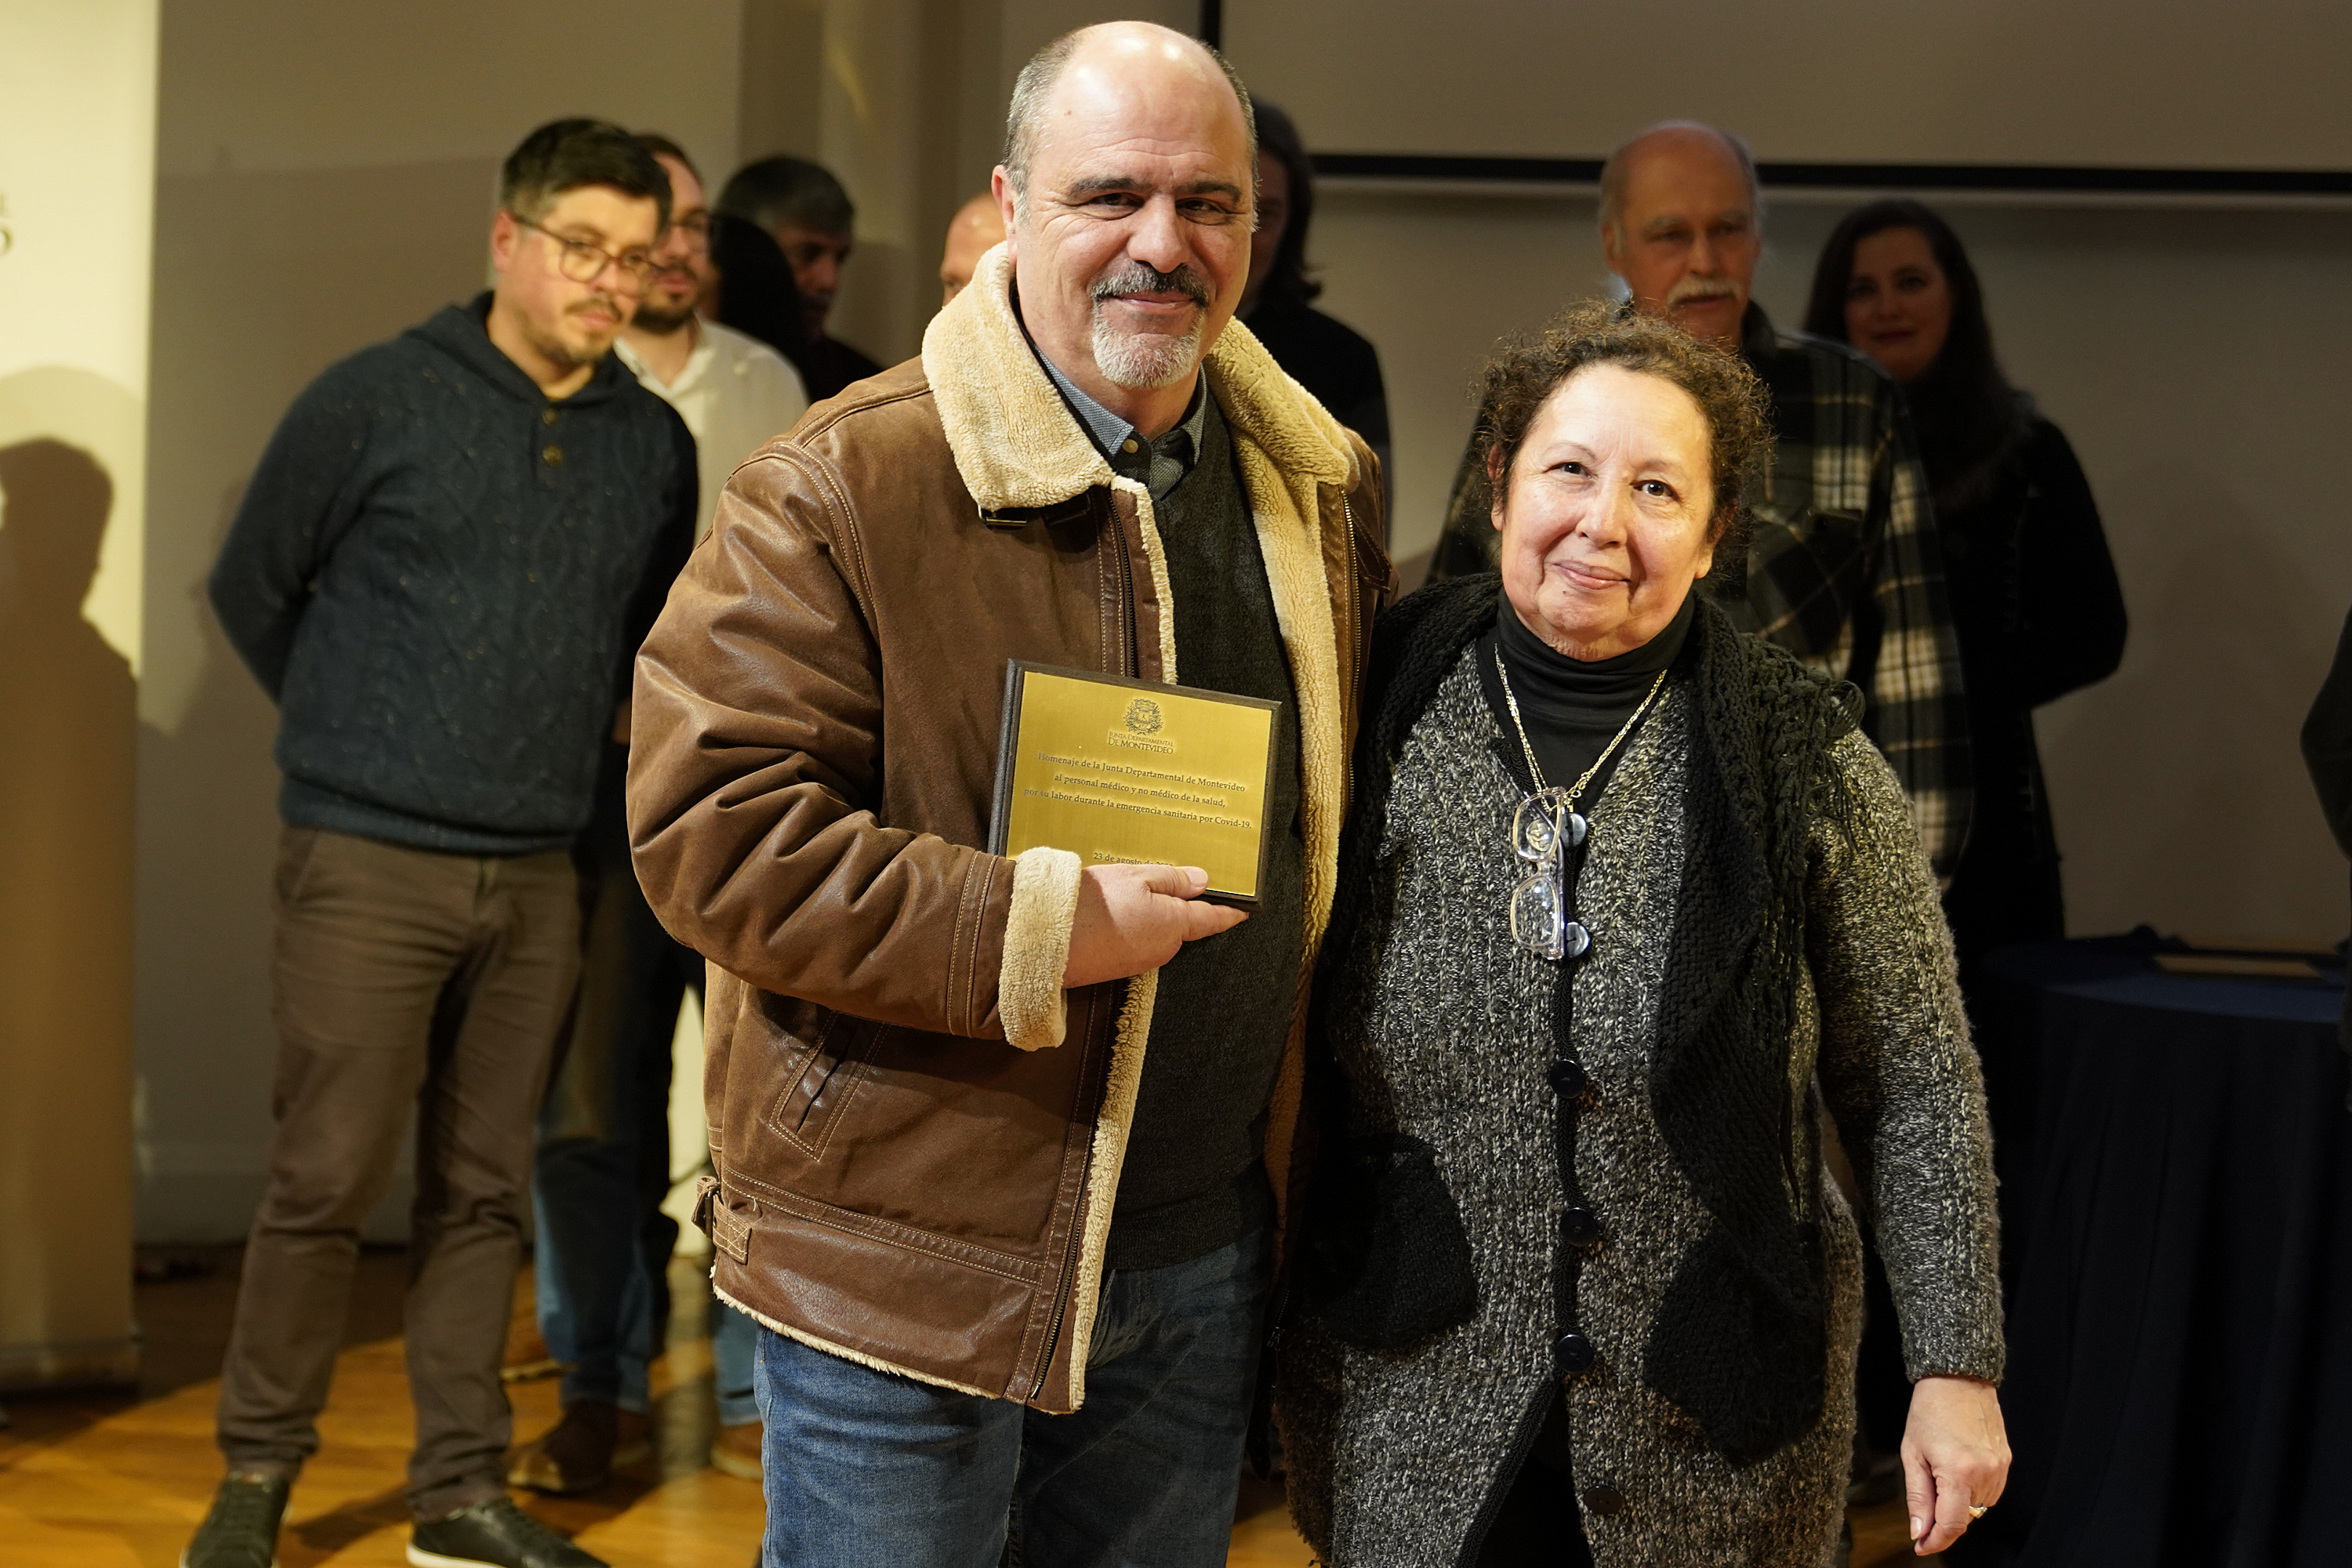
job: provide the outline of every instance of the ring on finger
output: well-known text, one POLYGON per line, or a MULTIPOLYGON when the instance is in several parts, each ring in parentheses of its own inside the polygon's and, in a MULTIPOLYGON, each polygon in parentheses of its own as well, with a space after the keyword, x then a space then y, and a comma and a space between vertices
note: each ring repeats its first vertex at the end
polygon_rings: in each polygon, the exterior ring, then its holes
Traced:
POLYGON ((1968 1510, 1972 1521, 1979 1519, 1990 1510, 1990 1505, 1970 1505, 1968 1510))

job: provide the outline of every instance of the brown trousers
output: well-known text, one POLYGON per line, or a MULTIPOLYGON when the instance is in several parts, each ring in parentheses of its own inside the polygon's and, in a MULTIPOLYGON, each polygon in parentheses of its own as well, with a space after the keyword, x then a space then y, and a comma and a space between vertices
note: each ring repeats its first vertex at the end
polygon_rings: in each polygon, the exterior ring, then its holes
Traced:
POLYGON ((426 852, 320 830, 285 828, 277 872, 273 1010, 279 1037, 268 1185, 248 1240, 218 1414, 218 1442, 233 1468, 291 1471, 319 1447, 316 1426, 342 1337, 362 1221, 389 1185, 410 1106, 417 1110, 416 1181, 405 1307, 406 1363, 417 1416, 408 1499, 415 1517, 428 1521, 501 1492, 512 1416, 498 1376, 525 1224, 536 1112, 577 972, 579 915, 573 864, 560 851, 509 858, 426 852))

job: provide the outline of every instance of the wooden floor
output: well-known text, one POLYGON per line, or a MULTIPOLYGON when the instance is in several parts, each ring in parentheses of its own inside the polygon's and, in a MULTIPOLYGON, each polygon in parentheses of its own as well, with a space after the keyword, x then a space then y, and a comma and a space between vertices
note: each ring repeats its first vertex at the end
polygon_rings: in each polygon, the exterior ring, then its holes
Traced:
MULTIPOLYGON (((135 1394, 20 1396, 6 1402, 7 1429, 0 1431, 0 1563, 10 1568, 173 1568, 205 1510, 221 1468, 212 1439, 218 1369, 235 1296, 235 1252, 175 1257, 202 1272, 142 1280, 137 1307, 144 1332, 142 1381, 135 1394)), ((691 1263, 674 1271, 673 1340, 656 1367, 657 1455, 587 1499, 524 1498, 530 1512, 620 1568, 744 1568, 754 1562, 762 1517, 758 1486, 712 1471, 705 1462, 714 1421, 709 1354, 693 1300, 705 1287, 691 1263)), ((280 1568, 394 1568, 404 1563, 408 1519, 401 1496, 411 1422, 399 1328, 404 1258, 396 1250, 366 1253, 330 1404, 320 1424, 324 1446, 298 1482, 280 1543, 280 1568)), ((1276 1489, 1247 1488, 1228 1562, 1232 1568, 1303 1568, 1312 1557, 1290 1528, 1276 1489)), ((1856 1516, 1857 1566, 1891 1559, 1904 1549, 1900 1506, 1856 1516)), ((553 1424, 558 1412, 555 1381, 512 1385, 518 1435, 529 1438, 553 1424)), ((518 1289, 518 1313, 528 1311, 526 1289, 518 1289)))

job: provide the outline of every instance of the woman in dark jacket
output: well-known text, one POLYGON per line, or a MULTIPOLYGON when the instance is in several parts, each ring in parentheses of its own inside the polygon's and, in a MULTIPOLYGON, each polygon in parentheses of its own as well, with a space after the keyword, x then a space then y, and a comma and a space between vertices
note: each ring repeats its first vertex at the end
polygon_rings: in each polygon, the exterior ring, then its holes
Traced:
POLYGON ((1252 237, 1252 258, 1239 315, 1284 371, 1313 395, 1338 421, 1363 438, 1381 461, 1384 484, 1388 483, 1391 441, 1389 416, 1378 354, 1372 344, 1351 328, 1311 306, 1323 287, 1306 271, 1305 249, 1316 204, 1312 168, 1298 133, 1285 111, 1262 100, 1254 104, 1259 147, 1259 226, 1252 237))
POLYGON ((1894 773, 1853 723, 1859 699, 1733 625, 1695 589, 1736 522, 1741 479, 1770 449, 1764 392, 1740 361, 1650 318, 1591 305, 1490 364, 1480 442, 1502 567, 1425 588, 1381 618, 1368 673, 1355 786, 1314 1017, 1323 1055, 1308 1084, 1317 1150, 1276 1389, 1295 1514, 1331 1568, 1528 1564, 1821 1566, 1834 1550, 1848 1477, 1861 1286, 1857 1220, 1826 1170, 1819 1117, 1826 1109, 1855 1168, 1898 1298, 1913 1394, 1905 1444, 1915 1539, 1938 1552, 2000 1497, 2009 1458, 1994 1391, 2003 1363, 1993 1205, 1982 1104, 1934 884, 1894 773))
POLYGON ((1985 951, 2011 943, 2060 939, 2065 934, 2059 855, 2034 736, 2032 710, 2114 673, 2125 649, 2126 614, 2092 492, 2063 434, 2005 379, 1995 356, 1979 281, 1956 234, 1939 216, 1918 202, 1895 197, 1869 203, 1843 218, 1826 243, 1814 276, 1805 330, 1865 351, 1905 388, 1928 480, 1959 645, 1969 729, 1975 800, 1969 839, 1945 902, 1967 983, 1985 951))

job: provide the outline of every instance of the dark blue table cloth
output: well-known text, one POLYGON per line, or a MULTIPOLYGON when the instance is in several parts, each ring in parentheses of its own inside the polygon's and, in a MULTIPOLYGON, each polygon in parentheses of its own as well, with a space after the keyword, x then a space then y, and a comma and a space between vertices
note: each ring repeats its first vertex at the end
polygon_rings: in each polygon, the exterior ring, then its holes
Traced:
POLYGON ((2339 983, 2172 976, 2120 942, 2066 942, 2014 949, 1991 958, 1982 1032, 1989 1072, 2014 1104, 2032 1097, 2004 1166, 2014 1240, 2005 1407, 2015 1460, 2009 1493, 1976 1532, 2023 1568, 2165 1567, 2336 1568, 2352 1563, 2352 1138, 2339 983))

